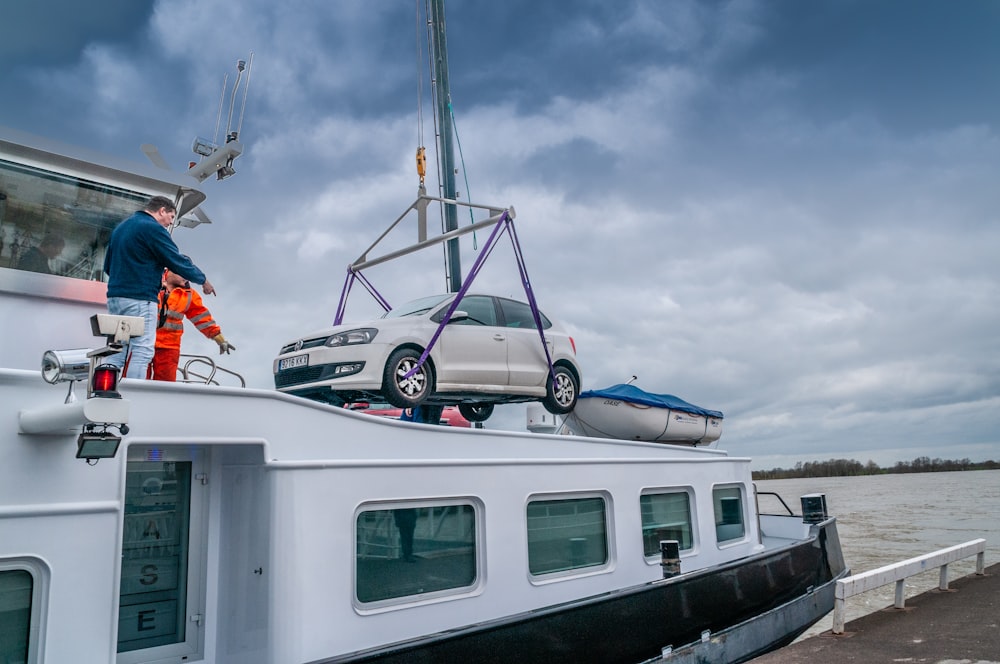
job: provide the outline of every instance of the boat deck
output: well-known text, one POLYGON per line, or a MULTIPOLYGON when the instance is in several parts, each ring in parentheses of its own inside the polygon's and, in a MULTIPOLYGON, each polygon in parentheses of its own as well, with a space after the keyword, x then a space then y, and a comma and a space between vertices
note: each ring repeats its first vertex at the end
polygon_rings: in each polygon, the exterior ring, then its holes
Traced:
MULTIPOLYGON (((891 606, 847 623, 845 633, 837 637, 828 631, 751 660, 755 664, 812 664, 816 662, 851 662, 856 663, 968 661, 993 662, 1000 660, 1000 563, 986 568, 986 576, 971 575, 950 582, 948 591, 931 590, 906 600, 904 609, 898 610, 891 606)), ((822 620, 833 621, 830 615, 822 620)))

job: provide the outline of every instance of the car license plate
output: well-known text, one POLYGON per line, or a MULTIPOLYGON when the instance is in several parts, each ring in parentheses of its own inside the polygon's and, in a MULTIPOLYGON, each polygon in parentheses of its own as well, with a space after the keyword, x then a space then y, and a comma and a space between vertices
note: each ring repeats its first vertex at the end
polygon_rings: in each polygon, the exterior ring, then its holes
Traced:
POLYGON ((308 355, 304 354, 283 359, 279 361, 278 367, 279 371, 308 365, 308 355))

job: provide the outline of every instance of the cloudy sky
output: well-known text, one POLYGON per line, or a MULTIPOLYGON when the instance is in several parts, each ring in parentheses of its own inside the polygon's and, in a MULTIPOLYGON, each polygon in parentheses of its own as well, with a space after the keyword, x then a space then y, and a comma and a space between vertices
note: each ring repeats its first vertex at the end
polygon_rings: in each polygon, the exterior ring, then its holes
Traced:
MULTIPOLYGON (((451 91, 464 167, 458 179, 462 199, 517 208, 517 230, 542 310, 568 324, 577 342, 586 390, 627 381, 726 413, 721 446, 766 468, 835 457, 888 464, 917 457, 1000 459, 1000 42, 1000 4, 991 1, 865 0, 786 2, 464 0, 447 4, 451 91)), ((213 225, 175 233, 179 246, 207 271, 220 294, 208 303, 238 350, 228 361, 256 387, 271 388, 271 361, 283 341, 332 322, 347 266, 416 198, 415 148, 426 144, 434 171, 434 137, 420 0, 97 0, 89 3, 41 0, 6 6, 0 29, 0 68, 5 73, 0 124, 142 162, 139 144, 153 141, 175 169, 186 168, 194 136, 213 137, 223 77, 253 50, 254 58, 236 177, 204 184, 213 225)), ((391 303, 445 289, 441 251, 433 249, 366 273, 391 303)), ((478 290, 521 295, 510 243, 503 242, 478 280, 478 290)), ((499 408, 488 426, 523 429, 524 406, 499 408)), ((363 289, 356 289, 347 316, 361 320, 377 310, 363 289)), ((190 352, 210 352, 213 345, 189 330, 185 343, 190 352)), ((463 246, 464 269, 476 258, 471 238, 463 246)))

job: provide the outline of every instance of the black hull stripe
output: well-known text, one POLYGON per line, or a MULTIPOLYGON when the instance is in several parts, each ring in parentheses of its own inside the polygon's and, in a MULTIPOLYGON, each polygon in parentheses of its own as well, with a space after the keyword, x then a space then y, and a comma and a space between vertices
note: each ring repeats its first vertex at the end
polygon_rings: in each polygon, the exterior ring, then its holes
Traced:
POLYGON ((315 664, 354 663, 407 664, 469 661, 478 663, 541 662, 548 664, 591 662, 631 664, 656 660, 668 645, 679 652, 685 645, 699 642, 705 629, 716 635, 790 605, 812 605, 808 613, 819 612, 805 625, 786 624, 783 618, 773 622, 785 631, 757 637, 744 655, 731 652, 727 661, 738 661, 787 643, 833 607, 832 582, 845 572, 834 520, 815 527, 815 536, 795 545, 665 581, 659 581, 473 626, 322 661, 315 664), (828 587, 830 592, 813 592, 828 587))

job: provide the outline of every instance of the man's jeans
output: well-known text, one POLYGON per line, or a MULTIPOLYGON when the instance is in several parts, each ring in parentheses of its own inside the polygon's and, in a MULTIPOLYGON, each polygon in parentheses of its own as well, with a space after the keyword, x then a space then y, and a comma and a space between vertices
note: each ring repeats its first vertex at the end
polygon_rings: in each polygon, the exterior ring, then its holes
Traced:
POLYGON ((128 369, 124 377, 146 379, 147 368, 153 357, 154 353, 158 306, 157 302, 118 297, 108 297, 107 302, 109 314, 143 317, 144 321, 143 336, 132 339, 123 351, 108 358, 107 362, 121 369, 126 364, 126 355, 128 355, 128 369))

